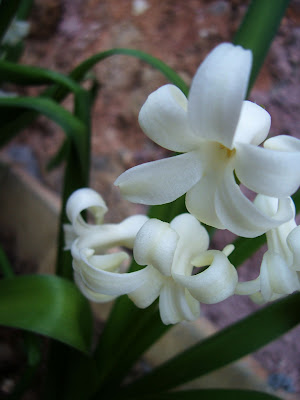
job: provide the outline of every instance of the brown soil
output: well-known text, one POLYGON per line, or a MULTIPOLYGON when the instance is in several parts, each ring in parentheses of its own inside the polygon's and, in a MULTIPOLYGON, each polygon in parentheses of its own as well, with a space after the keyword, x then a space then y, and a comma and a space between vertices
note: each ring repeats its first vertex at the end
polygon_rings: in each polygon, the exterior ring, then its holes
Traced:
MULTIPOLYGON (((37 0, 31 19, 31 33, 27 41, 22 63, 40 66, 67 73, 80 62, 95 53, 114 47, 128 47, 143 50, 161 59, 173 68, 189 83, 201 61, 212 48, 221 42, 231 40, 244 14, 249 1, 233 0, 224 1, 198 0, 185 1, 175 0, 148 0, 143 3, 149 7, 139 14, 136 1, 64 0, 37 0)), ((138 126, 137 117, 141 106, 151 92, 166 82, 162 75, 138 60, 124 56, 115 56, 95 66, 93 72, 101 87, 93 111, 93 118, 91 186, 103 195, 111 210, 109 215, 110 221, 117 221, 129 214, 142 211, 143 207, 129 204, 122 199, 112 183, 125 169, 143 162, 163 157, 167 152, 147 139, 138 126)), ((300 0, 292 1, 251 95, 251 100, 263 105, 272 116, 271 134, 290 134, 299 137, 299 105, 300 55, 299 51, 300 29, 300 0)), ((63 138, 63 133, 52 123, 40 117, 31 127, 18 136, 5 150, 12 158, 26 167, 46 185, 57 192, 61 190, 62 168, 49 173, 45 170, 47 163, 56 152, 63 138)), ((300 367, 299 363, 300 347, 297 337, 300 332, 300 327, 254 355, 270 374, 270 384, 274 387, 280 386, 287 393, 293 391, 300 393, 300 367)), ((204 312, 217 326, 222 327, 248 314, 255 308, 247 298, 237 297, 216 305, 203 307, 204 312)), ((253 268, 253 264, 259 264, 260 257, 248 262, 248 270, 253 268)), ((63 104, 71 110, 72 99, 68 98, 63 104)), ((29 88, 28 93, 35 94, 37 88, 29 88)))

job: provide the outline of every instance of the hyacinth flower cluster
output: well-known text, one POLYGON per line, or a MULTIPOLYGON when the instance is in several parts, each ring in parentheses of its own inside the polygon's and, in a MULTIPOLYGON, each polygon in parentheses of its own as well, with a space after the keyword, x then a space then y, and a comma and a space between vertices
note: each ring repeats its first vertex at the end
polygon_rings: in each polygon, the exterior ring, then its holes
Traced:
POLYGON ((252 60, 251 51, 225 42, 216 47, 201 64, 193 80, 188 98, 174 85, 165 85, 150 95, 140 111, 139 122, 146 135, 158 145, 181 154, 136 166, 123 173, 115 182, 124 197, 130 201, 150 205, 167 204, 185 194, 188 213, 179 215, 169 223, 139 215, 129 217, 119 224, 103 224, 103 216, 107 209, 102 197, 90 189, 80 189, 71 196, 67 205, 67 212, 71 225, 66 225, 66 242, 72 253, 75 280, 83 293, 91 300, 101 302, 126 294, 139 308, 145 308, 158 299, 161 318, 165 324, 173 324, 183 320, 191 321, 199 316, 200 302, 210 304, 219 302, 234 294, 249 295, 257 302, 271 301, 300 289, 300 231, 295 222, 295 207, 290 196, 297 191, 300 183, 300 140, 284 135, 267 139, 271 122, 268 112, 256 104, 245 100, 252 60), (253 238, 266 233, 268 249, 263 257, 259 276, 253 281, 239 283, 236 269, 227 258, 234 249, 230 244, 222 250, 209 250, 209 235, 201 223, 220 229, 227 229, 240 237, 253 238), (133 251, 133 258, 142 268, 134 272, 126 272, 123 265, 130 255, 123 250, 109 251, 119 246, 133 251), (88 210, 94 215, 94 225, 85 222, 81 215, 82 210, 88 210), (240 183, 257 194, 254 201, 249 200, 242 192, 240 183))

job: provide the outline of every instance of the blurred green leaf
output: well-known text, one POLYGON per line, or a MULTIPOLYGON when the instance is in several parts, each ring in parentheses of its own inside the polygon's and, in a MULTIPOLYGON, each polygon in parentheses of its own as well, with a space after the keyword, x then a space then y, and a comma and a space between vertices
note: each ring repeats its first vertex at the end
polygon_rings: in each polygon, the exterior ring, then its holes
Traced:
POLYGON ((139 50, 124 48, 114 48, 109 50, 96 54, 84 61, 73 70, 70 75, 71 78, 76 81, 81 81, 84 77, 87 72, 95 65, 101 61, 114 55, 122 55, 131 56, 139 59, 145 62, 161 72, 167 79, 175 85, 179 87, 183 93, 187 95, 188 91, 188 87, 179 75, 175 71, 162 61, 155 57, 154 57, 149 54, 139 50))
POLYGON ((22 0, 20 5, 17 11, 17 18, 20 20, 26 20, 29 15, 31 10, 34 3, 34 0, 22 0))
POLYGON ((2 246, 0 244, 0 269, 5 279, 6 278, 13 278, 14 276, 13 268, 12 267, 2 246))
MULTIPOLYGON (((69 140, 65 140, 64 153, 66 164, 62 196, 62 204, 59 227, 58 248, 56 270, 57 274, 66 278, 72 280, 73 276, 72 259, 71 253, 64 251, 64 237, 63 224, 68 222, 66 214, 66 203, 70 195, 78 188, 88 186, 90 154, 90 115, 93 98, 92 93, 83 90, 80 94, 76 94, 74 99, 75 101, 74 112, 75 116, 85 127, 84 145, 81 150, 82 152, 81 157, 85 159, 85 163, 83 166, 80 162, 78 152, 73 141, 69 140)), ((70 399, 74 400, 86 398, 95 391, 98 374, 94 360, 90 358, 84 357, 77 352, 57 342, 52 342, 49 349, 47 381, 46 381, 44 398, 48 399, 65 400, 70 399)))
POLYGON ((300 292, 289 296, 283 299, 265 307, 238 322, 233 324, 195 345, 156 368, 148 374, 130 385, 124 389, 124 395, 138 395, 144 393, 157 393, 173 388, 224 366, 240 358, 257 350, 280 336, 296 326, 300 321, 300 315, 299 311, 300 303, 300 292))
POLYGON ((162 324, 158 310, 158 306, 157 301, 145 310, 137 309, 127 297, 123 296, 122 301, 121 299, 116 314, 112 313, 112 315, 108 322, 110 329, 105 329, 99 345, 95 353, 95 358, 97 362, 99 371, 98 383, 102 386, 98 394, 111 396, 114 391, 117 390, 120 383, 128 374, 131 368, 144 352, 168 330, 171 326, 162 324), (121 318, 121 324, 118 323, 118 314, 122 316, 122 309, 124 306, 131 311, 126 322, 126 326, 124 326, 125 319, 121 318), (118 328, 120 335, 116 334, 113 338, 109 337, 111 329, 118 328))
MULTIPOLYGON (((0 100, 0 109, 4 108, 8 109, 17 107, 25 109, 34 110, 46 116, 61 126, 66 134, 74 143, 76 147, 81 165, 83 169, 87 169, 86 150, 87 145, 86 142, 86 127, 81 121, 55 102, 49 99, 37 97, 2 97, 0 100)), ((2 128, 0 134, 0 147, 6 143, 14 134, 11 130, 2 128)))
POLYGON ((68 347, 59 342, 51 342, 50 347, 51 355, 53 356, 53 352, 58 353, 57 357, 51 357, 46 376, 46 383, 42 399, 45 400, 84 400, 89 399, 94 393, 96 389, 98 373, 94 360, 91 357, 77 351, 73 348, 68 347))
POLYGON ((89 304, 87 300, 83 297, 74 284, 59 277, 42 275, 27 275, 8 279, 4 279, 0 281, 0 324, 11 327, 19 328, 51 337, 77 349, 84 352, 89 352, 91 343, 92 325, 92 318, 89 304))
POLYGON ((228 257, 230 261, 236 268, 242 265, 242 263, 249 259, 262 245, 266 243, 266 235, 262 235, 255 238, 247 239, 249 238, 238 237, 233 243, 235 250, 231 253, 229 257, 228 257))
POLYGON ((248 90, 250 91, 255 81, 266 56, 270 46, 275 36, 281 21, 289 4, 289 0, 278 0, 274 1, 266 0, 252 0, 241 25, 234 38, 234 43, 240 45, 246 49, 252 50, 253 56, 253 62, 248 90))
POLYGON ((1 80, 12 83, 25 86, 44 85, 50 84, 57 83, 66 88, 69 92, 79 93, 83 90, 77 83, 67 76, 54 71, 43 68, 31 66, 16 64, 15 63, 3 60, 0 60, 0 74, 1 80))
POLYGON ((31 332, 23 332, 24 340, 24 344, 25 350, 27 357, 27 363, 26 367, 21 376, 14 387, 12 393, 8 397, 9 400, 15 400, 22 399, 24 395, 29 388, 38 371, 41 361, 41 338, 31 332))
POLYGON ((1 0, 0 3, 0 44, 1 42, 3 37, 11 23, 15 15, 22 0, 1 0))

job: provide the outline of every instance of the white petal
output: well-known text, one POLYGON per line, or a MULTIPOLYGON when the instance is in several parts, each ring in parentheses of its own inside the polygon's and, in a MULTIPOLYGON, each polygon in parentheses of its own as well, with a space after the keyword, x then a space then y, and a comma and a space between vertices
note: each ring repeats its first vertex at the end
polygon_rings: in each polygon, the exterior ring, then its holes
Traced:
POLYGON ((265 141, 264 146, 267 149, 280 151, 287 152, 300 152, 300 140, 297 138, 285 135, 280 135, 271 138, 265 141))
POLYGON ((117 296, 129 293, 135 290, 142 285, 143 285, 146 280, 148 275, 145 271, 146 268, 135 272, 127 273, 117 273, 111 272, 96 268, 90 261, 90 257, 86 256, 84 251, 82 249, 81 253, 83 264, 80 270, 81 277, 86 286, 91 290, 99 293, 113 296, 117 296))
POLYGON ((176 199, 185 193, 200 180, 202 173, 202 164, 197 152, 190 152, 181 155, 140 165, 124 172, 115 182, 115 185, 120 187, 121 193, 126 199, 133 202, 151 205, 168 203, 176 199))
POLYGON ((69 198, 66 205, 66 212, 69 219, 73 226, 75 232, 79 235, 89 231, 91 227, 94 227, 94 225, 89 224, 84 221, 80 213, 87 209, 92 213, 95 219, 95 224, 101 224, 103 221, 103 215, 107 212, 107 208, 105 203, 103 199, 98 193, 91 189, 87 188, 83 188, 75 191, 69 198))
MULTIPOLYGON (((189 247, 191 249, 187 250, 191 255, 191 251, 193 248, 193 252, 197 251, 197 253, 207 250, 209 243, 209 236, 206 230, 197 219, 190 214, 185 213, 177 216, 170 222, 170 227, 176 231, 179 237, 178 245, 176 250, 180 252, 189 247)), ((191 256, 194 257, 194 255, 191 256)))
POLYGON ((291 231, 287 238, 287 243, 291 252, 292 252, 293 258, 292 266, 291 267, 293 270, 300 271, 300 226, 297 226, 296 228, 291 231))
POLYGON ((99 303, 102 303, 114 300, 117 296, 110 296, 95 292, 89 289, 84 283, 79 273, 75 272, 74 273, 74 280, 76 284, 84 296, 91 301, 99 303))
POLYGON ((237 176, 242 183, 253 191, 267 195, 280 198, 289 196, 295 192, 298 188, 300 183, 300 152, 291 152, 272 150, 238 142, 236 146, 235 171, 237 176))
POLYGON ((124 220, 119 224, 118 225, 118 230, 119 236, 118 240, 120 245, 132 249, 134 244, 135 239, 138 232, 142 227, 149 219, 147 216, 138 214, 129 217, 124 220))
POLYGON ((139 116, 139 122, 141 127, 148 137, 156 143, 163 147, 173 151, 184 152, 190 151, 197 146, 199 139, 193 135, 188 122, 187 115, 187 100, 184 95, 176 86, 168 84, 158 89, 150 95, 141 109, 139 116))
POLYGON ((159 308, 162 321, 166 325, 170 324, 174 324, 179 322, 185 320, 189 321, 194 320, 199 317, 200 312, 200 308, 199 303, 188 294, 185 289, 181 288, 173 284, 165 285, 162 289, 159 300, 159 308))
POLYGON ((268 135, 270 129, 271 123, 271 118, 269 113, 264 109, 256 104, 249 101, 244 101, 242 107, 240 116, 236 130, 234 138, 234 143, 246 143, 255 145, 259 145, 265 140, 268 135))
POLYGON ((188 117, 194 132, 201 138, 222 143, 225 147, 232 148, 236 128, 240 115, 242 105, 246 92, 251 68, 252 58, 251 51, 242 48, 228 43, 224 43, 216 47, 206 58, 199 68, 193 80, 188 100, 188 117))
POLYGON ((214 202, 215 195, 217 187, 217 183, 219 180, 215 175, 211 174, 210 175, 206 175, 191 189, 187 192, 186 199, 186 207, 189 212, 197 218, 201 222, 219 229, 223 229, 225 228, 216 213, 214 202))
POLYGON ((193 260, 193 265, 198 267, 210 265, 207 269, 197 275, 187 276, 176 274, 174 272, 173 276, 177 283, 187 288, 193 297, 203 303, 211 304, 219 302, 229 297, 234 293, 238 280, 238 278, 236 270, 226 257, 221 251, 209 250, 201 254, 193 260))
POLYGON ((228 167, 224 175, 224 179, 220 182, 216 192, 215 202, 216 212, 220 220, 226 228, 237 235, 244 237, 256 237, 277 226, 289 220, 293 217, 293 212, 291 211, 289 198, 280 199, 277 213, 271 218, 263 213, 248 199, 244 196, 239 187, 235 182, 233 173, 228 167))
POLYGON ((157 270, 151 266, 149 266, 144 270, 148 272, 148 276, 143 285, 142 285, 132 292, 127 295, 134 303, 137 307, 141 308, 145 308, 152 304, 158 297, 160 295, 161 289, 164 283, 164 276, 157 270))
POLYGON ((259 292, 260 288, 260 279, 259 277, 254 280, 249 281, 241 282, 238 283, 235 290, 235 294, 242 295, 251 295, 256 293, 259 292))
MULTIPOLYGON (((123 262, 128 260, 130 256, 126 253, 122 251, 114 253, 110 254, 98 255, 94 255, 91 251, 89 254, 89 263, 92 264, 95 269, 98 269, 106 271, 114 272, 118 272, 123 262)), ((86 249, 84 250, 85 254, 91 249, 86 249)))
POLYGON ((73 242, 74 242, 77 237, 77 235, 72 225, 70 224, 64 224, 63 227, 64 233, 64 237, 65 245, 64 250, 70 250, 73 242))
POLYGON ((108 249, 120 246, 126 247, 130 249, 133 248, 133 244, 138 231, 149 218, 143 215, 135 215, 127 218, 119 224, 105 224, 97 226, 91 231, 80 237, 73 243, 71 248, 72 256, 77 259, 81 259, 79 252, 82 249, 90 248, 96 252, 100 252, 102 253, 108 249))
POLYGON ((136 262, 141 265, 151 265, 153 266, 166 276, 171 276, 171 268, 176 247, 178 239, 177 233, 171 228, 169 224, 156 219, 150 219, 139 231, 136 237, 133 252, 136 262))
POLYGON ((180 215, 173 219, 170 225, 178 234, 179 238, 174 256, 172 268, 172 273, 186 275, 191 275, 193 267, 192 261, 191 260, 201 253, 207 250, 209 243, 209 237, 206 230, 195 217, 186 213, 180 215))
POLYGON ((261 280, 261 292, 263 297, 265 301, 270 301, 273 293, 281 295, 286 295, 300 289, 300 285, 298 277, 296 272, 290 269, 283 258, 277 254, 267 251, 264 255, 261 267, 260 282, 261 280))

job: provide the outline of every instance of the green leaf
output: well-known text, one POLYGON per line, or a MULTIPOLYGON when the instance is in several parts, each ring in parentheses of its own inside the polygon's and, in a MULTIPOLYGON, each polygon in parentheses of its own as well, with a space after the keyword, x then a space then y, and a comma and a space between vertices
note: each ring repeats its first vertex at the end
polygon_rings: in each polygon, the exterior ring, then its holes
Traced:
POLYGON ((125 395, 136 395, 144 393, 158 393, 178 386, 226 365, 244 356, 257 350, 280 336, 296 326, 300 321, 300 315, 299 311, 300 303, 300 292, 289 296, 262 309, 195 345, 161 365, 148 374, 127 387, 123 390, 125 395))
POLYGON ((116 313, 112 313, 106 325, 108 324, 108 329, 105 327, 100 343, 95 353, 95 358, 97 362, 99 370, 98 382, 101 387, 99 394, 110 396, 118 387, 123 378, 127 376, 131 368, 144 352, 172 326, 162 324, 158 310, 157 301, 145 310, 138 309, 127 297, 123 296, 119 301, 116 313), (131 310, 128 315, 128 319, 118 318, 118 316, 122 317, 122 312, 125 308, 126 311, 131 310), (118 329, 115 336, 111 337, 110 333, 112 329, 118 329))
POLYGON ((185 83, 175 71, 162 61, 142 51, 133 49, 123 48, 114 48, 94 55, 80 64, 71 72, 70 76, 73 80, 80 81, 84 78, 85 74, 96 64, 101 61, 114 55, 125 55, 134 57, 139 59, 147 63, 153 67, 161 72, 166 78, 180 89, 186 96, 188 93, 188 87, 185 83))
POLYGON ((20 20, 26 20, 30 13, 32 7, 34 3, 34 0, 22 0, 17 12, 17 18, 20 20))
POLYGON ((27 355, 27 365, 21 377, 16 384, 10 396, 9 395, 9 400, 13 400, 22 399, 24 395, 30 386, 32 382, 35 377, 41 362, 41 338, 34 334, 30 332, 23 332, 24 340, 24 345, 27 355))
MULTIPOLYGON (((45 398, 50 400, 54 399, 61 400, 71 399, 73 400, 87 398, 93 393, 96 388, 97 378, 96 364, 91 358, 83 357, 72 349, 68 348, 60 343, 55 342, 51 344, 48 354, 48 367, 47 380, 45 388, 45 398)), ((70 252, 63 251, 64 241, 63 223, 67 222, 66 211, 66 204, 67 200, 73 191, 79 188, 88 186, 90 151, 90 116, 92 101, 92 93, 85 91, 75 97, 75 107, 74 112, 76 117, 84 124, 86 131, 84 138, 85 142, 82 149, 84 157, 86 161, 84 168, 80 167, 79 156, 74 144, 71 140, 65 141, 65 154, 66 164, 62 197, 62 206, 60 218, 56 272, 59 275, 72 280, 73 276, 72 259, 70 252)))
POLYGON ((81 400, 89 399, 96 389, 98 375, 95 363, 91 357, 86 355, 66 346, 59 342, 50 342, 50 349, 51 353, 50 361, 46 375, 46 383, 42 399, 49 400, 81 400))
POLYGON ((246 261, 250 257, 264 244, 266 243, 266 235, 262 235, 255 238, 250 239, 241 237, 239 237, 232 243, 235 247, 235 249, 228 258, 229 258, 230 261, 236 268, 242 265, 242 263, 246 261))
POLYGON ((162 393, 149 395, 142 395, 138 397, 130 397, 131 400, 139 400, 137 399, 145 400, 149 399, 158 400, 279 400, 279 397, 266 393, 256 391, 252 390, 226 389, 201 389, 197 390, 179 391, 168 393, 162 393))
POLYGON ((11 327, 18 328, 45 335, 65 343, 81 351, 86 352, 90 351, 92 328, 92 318, 89 304, 87 300, 83 297, 74 284, 61 278, 55 276, 31 275, 27 275, 9 279, 4 279, 0 281, 0 324, 11 327))
POLYGON ((16 13, 21 2, 21 0, 1 0, 0 3, 0 44, 1 42, 3 37, 11 23, 16 13))
POLYGON ((278 0, 274 1, 266 0, 252 0, 242 23, 234 38, 234 43, 238 44, 247 49, 252 50, 253 56, 253 63, 248 91, 249 91, 253 85, 263 63, 275 35, 277 31, 283 16, 289 3, 289 0, 278 0))
POLYGON ((26 85, 34 86, 32 85, 44 85, 56 83, 64 87, 69 91, 76 93, 80 93, 83 89, 74 81, 70 78, 64 75, 57 72, 38 67, 23 65, 15 64, 15 63, 3 60, 0 60, 0 76, 2 81, 10 82, 15 84, 27 86, 26 85))
MULTIPOLYGON (((0 99, 0 108, 8 109, 17 107, 25 109, 34 110, 46 116, 61 126, 65 133, 74 143, 76 147, 81 165, 83 169, 87 169, 86 150, 86 130, 85 126, 81 121, 55 102, 49 99, 37 97, 5 97, 0 99)), ((14 132, 8 129, 5 131, 1 128, 0 137, 0 147, 2 146, 13 136, 14 132)))
POLYGON ((5 279, 6 278, 13 278, 14 276, 13 268, 12 267, 8 259, 4 250, 0 244, 0 269, 5 279))

